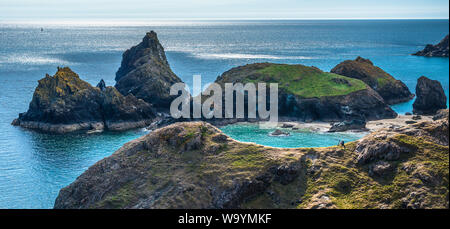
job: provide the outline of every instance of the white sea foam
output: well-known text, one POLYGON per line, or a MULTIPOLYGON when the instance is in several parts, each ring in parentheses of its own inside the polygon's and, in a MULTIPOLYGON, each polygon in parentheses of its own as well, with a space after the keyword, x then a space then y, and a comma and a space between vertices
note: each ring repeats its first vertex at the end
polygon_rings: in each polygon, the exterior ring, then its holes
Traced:
POLYGON ((57 58, 45 56, 37 56, 24 54, 22 55, 15 54, 13 55, 2 57, 0 57, 0 64, 13 64, 34 65, 55 64, 67 65, 69 62, 57 58))
POLYGON ((232 53, 199 53, 193 55, 197 57, 205 59, 265 59, 282 60, 291 59, 289 60, 296 59, 315 59, 311 57, 301 56, 280 56, 272 55, 256 54, 252 54, 232 53))

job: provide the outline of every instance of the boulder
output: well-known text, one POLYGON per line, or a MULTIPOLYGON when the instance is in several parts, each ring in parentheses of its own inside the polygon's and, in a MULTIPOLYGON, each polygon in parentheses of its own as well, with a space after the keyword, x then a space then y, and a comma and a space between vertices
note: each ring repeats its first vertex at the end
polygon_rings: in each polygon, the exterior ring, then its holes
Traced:
POLYGON ((418 115, 413 115, 411 119, 414 120, 421 120, 422 118, 422 116, 418 115))
POLYGON ((353 78, 362 80, 373 89, 389 104, 394 104, 404 102, 412 99, 414 96, 409 90, 405 84, 399 80, 397 80, 392 76, 380 68, 376 66, 369 60, 358 56, 355 60, 347 60, 342 62, 333 68, 330 72, 337 74, 353 78))
POLYGON ((272 136, 290 136, 290 133, 289 132, 285 132, 278 129, 276 129, 276 130, 270 133, 269 135, 272 136))
POLYGON ((174 96, 170 96, 170 88, 173 84, 183 82, 172 71, 166 58, 164 50, 158 39, 157 34, 153 31, 146 34, 141 43, 131 48, 123 53, 121 65, 116 74, 116 83, 115 87, 124 95, 132 94, 138 98, 150 103, 156 108, 169 109, 171 101, 176 97, 174 96))
POLYGON ((392 171, 393 169, 391 164, 385 161, 378 161, 369 166, 369 175, 373 176, 374 175, 383 177, 384 176, 392 171))
POLYGON ((446 101, 447 103, 447 98, 440 82, 436 80, 432 80, 422 75, 417 82, 416 91, 417 97, 413 104, 413 114, 430 115, 434 115, 438 110, 447 108, 446 101))
POLYGON ((449 35, 447 35, 437 44, 435 45, 429 44, 428 43, 424 49, 413 54, 412 55, 420 56, 433 57, 449 57, 449 35))
POLYGON ((333 123, 328 132, 343 132, 349 130, 367 130, 366 127, 366 121, 359 119, 355 119, 350 121, 345 121, 341 122, 333 123))
POLYGON ((281 127, 282 128, 293 128, 294 126, 294 124, 284 123, 283 123, 281 127))

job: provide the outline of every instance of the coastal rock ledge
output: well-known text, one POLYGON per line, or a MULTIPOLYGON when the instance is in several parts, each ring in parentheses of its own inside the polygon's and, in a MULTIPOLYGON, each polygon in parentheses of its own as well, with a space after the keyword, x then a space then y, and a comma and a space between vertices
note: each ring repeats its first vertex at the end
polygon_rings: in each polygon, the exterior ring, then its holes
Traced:
POLYGON ((447 35, 437 44, 435 45, 429 44, 422 50, 418 52, 413 54, 414 55, 418 56, 435 57, 449 57, 449 35, 447 35))
POLYGON ((448 208, 449 146, 448 119, 438 119, 434 121, 425 121, 392 130, 388 128, 373 133, 358 141, 345 144, 345 148, 341 147, 282 149, 235 141, 210 124, 202 122, 182 122, 158 129, 140 138, 126 144, 112 155, 96 163, 69 185, 60 191, 53 208, 176 208, 180 209, 193 208, 252 208, 256 209, 267 208, 448 208))
POLYGON ((102 88, 90 86, 90 84, 80 79, 77 74, 67 67, 59 68, 54 76, 46 75, 39 83, 35 91, 27 112, 19 114, 19 117, 11 123, 14 125, 46 132, 59 133, 59 134, 78 131, 99 131, 107 129, 109 130, 118 131, 148 126, 155 116, 152 106, 144 101, 131 95, 124 96, 113 87, 105 87, 103 80, 98 85, 102 88))

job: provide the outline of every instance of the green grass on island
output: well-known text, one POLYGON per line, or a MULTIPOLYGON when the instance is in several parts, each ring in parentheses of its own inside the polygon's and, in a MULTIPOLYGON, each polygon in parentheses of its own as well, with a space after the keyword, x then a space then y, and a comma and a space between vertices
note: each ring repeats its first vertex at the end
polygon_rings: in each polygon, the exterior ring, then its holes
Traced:
POLYGON ((315 67, 309 67, 301 65, 271 64, 270 65, 256 71, 257 74, 254 74, 244 81, 245 83, 250 82, 255 82, 278 83, 279 89, 284 90, 289 93, 305 98, 318 98, 326 96, 335 96, 344 95, 361 90, 363 90, 367 88, 366 84, 360 80, 322 71, 315 67))

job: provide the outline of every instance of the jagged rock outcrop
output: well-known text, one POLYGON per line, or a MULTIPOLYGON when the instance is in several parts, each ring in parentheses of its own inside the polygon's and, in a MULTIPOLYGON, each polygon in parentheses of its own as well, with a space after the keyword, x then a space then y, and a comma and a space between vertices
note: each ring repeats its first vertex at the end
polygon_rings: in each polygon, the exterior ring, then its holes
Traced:
POLYGON ((47 132, 64 133, 78 131, 101 130, 105 129, 114 130, 123 130, 148 126, 155 115, 151 105, 142 100, 138 99, 132 95, 123 96, 113 87, 107 87, 102 81, 99 83, 100 87, 93 87, 88 83, 80 79, 80 77, 68 67, 59 68, 54 76, 46 75, 45 78, 41 79, 35 91, 27 112, 19 114, 19 117, 11 123, 15 125, 47 132))
POLYGON ((384 129, 369 135, 359 141, 347 143, 345 147, 282 149, 234 141, 212 125, 202 122, 177 123, 154 131, 145 136, 126 144, 112 155, 94 164, 74 182, 61 190, 55 202, 55 208, 312 208, 448 208, 449 185, 448 120, 442 119, 430 122, 421 122, 394 130, 384 129))
POLYGON ((422 75, 417 81, 416 90, 417 97, 413 104, 413 114, 431 115, 435 114, 438 110, 447 108, 447 99, 442 86, 439 81, 430 79, 422 75))
POLYGON ((99 83, 98 83, 96 87, 97 87, 102 91, 104 91, 106 88, 106 84, 102 78, 99 83))
POLYGON ((156 108, 169 108, 174 96, 170 96, 170 87, 176 83, 182 82, 172 71, 166 58, 164 50, 157 37, 157 35, 153 30, 145 35, 142 42, 126 51, 123 54, 121 65, 116 74, 116 83, 115 87, 124 95, 132 94, 138 98, 142 99, 151 104, 156 108))
MULTIPOLYGON (((317 120, 331 122, 358 119, 373 120, 387 118, 395 118, 397 115, 384 101, 376 92, 360 80, 334 74, 324 72, 317 68, 300 65, 274 64, 272 63, 257 63, 233 68, 227 71, 217 78, 216 82, 224 89, 226 83, 256 83, 260 82, 267 83, 278 83, 278 115, 302 121, 312 121, 317 120)), ((247 107, 247 96, 245 96, 245 107, 247 107)), ((269 100, 269 96, 267 96, 267 103, 269 100)))
POLYGON ((414 55, 418 56, 435 57, 449 57, 449 35, 447 35, 437 44, 436 45, 428 44, 424 49, 413 54, 414 55))
POLYGON ((358 57, 354 60, 347 60, 342 62, 333 68, 331 71, 333 73, 361 80, 367 84, 373 89, 380 94, 381 97, 389 104, 394 104, 404 102, 411 100, 414 96, 409 90, 405 84, 399 80, 397 80, 392 76, 380 68, 374 65, 370 60, 358 57))

